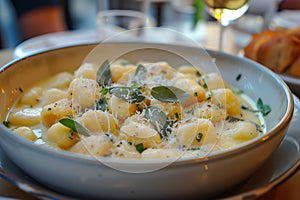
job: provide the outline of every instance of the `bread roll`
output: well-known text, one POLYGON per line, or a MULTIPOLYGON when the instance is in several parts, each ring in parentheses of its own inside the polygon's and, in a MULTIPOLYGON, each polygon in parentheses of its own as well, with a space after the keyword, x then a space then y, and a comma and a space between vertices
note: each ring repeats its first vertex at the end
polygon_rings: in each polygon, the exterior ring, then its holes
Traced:
POLYGON ((267 30, 261 32, 253 35, 251 40, 248 45, 244 47, 245 56, 260 63, 276 72, 281 73, 285 73, 289 75, 296 76, 300 77, 300 27, 289 30, 279 30, 275 31, 267 30))
POLYGON ((283 73, 297 58, 300 52, 300 43, 298 38, 294 36, 283 34, 278 34, 275 36, 270 38, 266 41, 260 45, 259 49, 257 51, 257 61, 262 64, 268 67, 274 71, 276 72, 283 73))

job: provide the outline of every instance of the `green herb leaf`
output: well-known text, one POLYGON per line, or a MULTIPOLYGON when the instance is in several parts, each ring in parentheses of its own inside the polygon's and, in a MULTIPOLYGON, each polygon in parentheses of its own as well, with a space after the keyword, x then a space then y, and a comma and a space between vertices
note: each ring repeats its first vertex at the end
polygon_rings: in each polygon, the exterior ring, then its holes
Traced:
POLYGON ((101 86, 102 88, 109 87, 110 87, 112 82, 112 79, 110 69, 109 61, 107 60, 106 59, 98 69, 97 71, 96 80, 100 87, 101 86))
POLYGON ((197 76, 200 77, 203 75, 197 70, 196 73, 197 76))
POLYGON ((76 121, 70 118, 63 118, 59 120, 59 124, 60 123, 65 126, 69 128, 73 131, 78 133, 79 134, 86 136, 90 136, 90 133, 88 129, 87 129, 79 123, 76 121))
POLYGON ((132 80, 134 80, 132 81, 138 84, 141 84, 142 81, 146 79, 147 74, 147 70, 145 66, 141 64, 139 64, 134 75, 132 80))
POLYGON ((242 75, 243 74, 238 74, 236 78, 236 81, 239 81, 241 79, 242 75))
POLYGON ((145 98, 140 90, 135 88, 119 86, 117 87, 110 88, 110 93, 123 100, 129 103, 137 103, 142 102, 145 98))
POLYGON ((200 142, 203 136, 203 134, 202 133, 198 133, 196 136, 196 140, 199 142, 200 142))
POLYGON ((109 88, 104 88, 100 90, 100 92, 101 96, 102 96, 106 95, 109 91, 109 88))
POLYGON ((3 123, 3 125, 7 127, 8 129, 9 127, 10 122, 6 120, 5 120, 1 123, 3 123))
POLYGON ((268 105, 263 103, 262 99, 260 98, 258 98, 257 103, 257 107, 259 110, 263 115, 263 116, 267 116, 271 111, 271 107, 268 105))
POLYGON ((137 151, 140 153, 141 153, 145 150, 143 146, 143 143, 140 143, 135 146, 137 151))
POLYGON ((150 120, 150 122, 161 135, 162 137, 166 136, 165 137, 169 136, 171 130, 170 129, 170 123, 169 123, 167 115, 160 109, 156 107, 152 106, 147 106, 149 107, 145 108, 145 117, 150 120))
POLYGON ((176 103, 180 103, 185 101, 189 98, 189 94, 186 92, 178 88, 171 86, 156 86, 151 89, 151 95, 156 99, 163 102, 176 103))
POLYGON ((107 102, 106 98, 100 98, 98 102, 96 104, 96 110, 100 110, 104 111, 107 110, 108 103, 107 102))

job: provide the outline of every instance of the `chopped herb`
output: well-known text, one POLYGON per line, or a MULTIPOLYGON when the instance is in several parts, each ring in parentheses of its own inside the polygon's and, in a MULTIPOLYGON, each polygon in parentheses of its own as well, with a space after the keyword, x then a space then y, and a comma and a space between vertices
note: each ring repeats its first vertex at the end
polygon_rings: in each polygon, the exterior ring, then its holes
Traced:
POLYGON ((196 140, 199 142, 200 142, 203 136, 203 134, 202 133, 198 133, 196 136, 196 140))
POLYGON ((189 98, 189 94, 186 92, 178 88, 171 86, 156 86, 151 89, 151 95, 156 99, 163 102, 176 103, 184 102, 185 101, 189 98))
POLYGON ((5 120, 3 121, 3 125, 7 127, 8 129, 10 122, 6 120, 5 120))
POLYGON ((101 86, 102 88, 109 87, 110 87, 112 82, 112 79, 110 69, 109 61, 107 60, 105 60, 98 69, 97 72, 96 76, 96 80, 100 87, 101 86))
POLYGON ((179 112, 178 114, 176 111, 175 116, 175 118, 178 119, 180 118, 179 112))
POLYGON ((140 153, 141 153, 145 150, 143 146, 143 143, 140 143, 135 146, 137 151, 140 153))
POLYGON ((271 111, 271 107, 268 105, 263 103, 262 99, 260 98, 258 98, 257 103, 257 107, 259 110, 263 115, 263 116, 267 116, 271 111))
POLYGON ((236 81, 239 81, 241 79, 242 75, 243 74, 238 74, 236 78, 236 81))
POLYGON ((244 110, 247 110, 251 112, 261 112, 258 110, 256 110, 248 107, 244 105, 243 105, 240 107, 244 110))
POLYGON ((206 82, 203 83, 203 88, 206 89, 208 88, 208 86, 206 82))
POLYGON ((123 100, 129 103, 137 103, 142 102, 145 98, 142 93, 139 89, 135 89, 135 88, 119 86, 120 87, 116 87, 110 88, 110 93, 114 95, 122 100, 123 100))
POLYGON ((70 118, 63 118, 59 120, 59 124, 60 123, 65 126, 69 128, 73 131, 78 133, 79 134, 87 136, 90 136, 90 133, 88 129, 87 129, 79 123, 76 121, 70 118))
POLYGON ((197 97, 198 95, 197 91, 196 93, 195 91, 194 96, 197 97))
POLYGON ((106 98, 100 98, 98 102, 96 104, 96 110, 100 110, 104 111, 107 110, 108 103, 107 102, 106 98))
POLYGON ((213 92, 211 91, 210 90, 208 96, 206 100, 211 100, 213 96, 213 92))
POLYGON ((100 92, 101 96, 102 96, 106 95, 109 91, 109 89, 108 88, 104 88, 100 90, 100 92))
POLYGON ((203 75, 197 70, 196 73, 197 76, 200 77, 203 75))

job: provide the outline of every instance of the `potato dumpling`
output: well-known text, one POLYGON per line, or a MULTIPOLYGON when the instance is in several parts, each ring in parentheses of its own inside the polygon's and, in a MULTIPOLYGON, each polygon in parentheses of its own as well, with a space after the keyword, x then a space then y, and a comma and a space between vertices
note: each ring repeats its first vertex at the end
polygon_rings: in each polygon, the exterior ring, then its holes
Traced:
POLYGON ((166 78, 168 80, 172 79, 178 72, 172 67, 167 63, 165 62, 156 62, 158 63, 154 63, 144 64, 147 70, 149 75, 152 76, 162 76, 166 78))
POLYGON ((232 116, 237 115, 239 115, 241 112, 240 104, 238 99, 230 89, 226 88, 220 88, 218 89, 212 90, 207 92, 206 94, 208 99, 212 99, 211 100, 214 104, 219 105, 226 109, 227 113, 232 116))
POLYGON ((40 97, 42 96, 43 92, 43 91, 42 87, 34 87, 32 88, 28 91, 23 94, 20 100, 20 104, 24 104, 28 105, 33 106, 39 103, 40 101, 40 97))
POLYGON ((181 119, 182 115, 182 108, 180 104, 178 103, 168 103, 159 101, 155 99, 151 99, 151 106, 153 106, 158 108, 162 110, 169 118, 174 119, 181 119))
POLYGON ((50 104, 62 99, 67 98, 67 96, 66 92, 60 89, 55 88, 51 88, 51 89, 46 90, 43 95, 41 99, 41 102, 43 106, 46 105, 50 104))
POLYGON ((79 141, 80 138, 79 137, 78 133, 73 132, 71 129, 59 123, 55 123, 49 128, 46 134, 45 133, 43 139, 47 142, 62 149, 68 149, 79 141))
POLYGON ((109 137, 104 134, 99 134, 101 135, 93 135, 86 137, 82 137, 80 141, 73 146, 70 150, 72 152, 86 155, 97 156, 103 156, 108 155, 111 153, 110 151, 113 145, 109 137))
POLYGON ((20 127, 19 127, 13 130, 14 132, 23 137, 29 140, 34 142, 38 139, 36 135, 34 133, 29 127, 22 126, 20 127))
POLYGON ((128 159, 136 158, 140 158, 141 154, 137 151, 135 146, 131 144, 129 144, 126 140, 122 140, 114 144, 114 150, 113 148, 111 157, 126 158, 130 158, 128 159))
POLYGON ((58 121, 59 120, 64 117, 71 116, 73 116, 73 112, 72 105, 71 101, 67 99, 62 99, 58 101, 51 104, 47 105, 42 108, 41 115, 41 120, 43 125, 48 128, 58 121))
POLYGON ((94 65, 91 63, 85 63, 83 64, 74 72, 75 78, 84 78, 96 80, 97 71, 99 67, 95 65, 94 65))
POLYGON ((226 85, 223 79, 220 74, 216 73, 209 73, 203 76, 202 84, 206 84, 208 90, 211 90, 221 88, 225 88, 226 86, 226 85))
POLYGON ((100 110, 90 110, 86 112, 79 118, 78 117, 78 122, 86 127, 90 132, 95 134, 98 133, 104 132, 108 133, 112 133, 116 135, 118 134, 118 127, 116 119, 110 114, 108 112, 104 112, 100 110))
POLYGON ((184 76, 185 77, 193 79, 198 79, 204 75, 205 73, 203 69, 201 69, 191 66, 187 65, 183 65, 178 68, 178 72, 182 73, 184 76))
POLYGON ((11 126, 31 126, 39 124, 40 122, 41 116, 40 118, 41 110, 40 108, 15 108, 9 115, 8 120, 11 126))
POLYGON ((231 129, 225 133, 232 135, 231 136, 235 139, 240 140, 248 140, 257 137, 258 133, 257 129, 255 124, 247 121, 237 121, 239 122, 231 123, 232 125, 231 129))
POLYGON ((227 113, 225 109, 220 107, 220 106, 207 101, 203 101, 203 102, 196 104, 192 106, 187 109, 187 113, 192 116, 194 116, 198 118, 203 118, 211 120, 212 122, 216 122, 221 121, 226 119, 227 115, 227 113))
POLYGON ((184 91, 189 93, 189 97, 182 105, 186 107, 196 103, 199 102, 206 100, 205 91, 205 89, 201 86, 194 80, 193 79, 185 78, 182 77, 175 80, 174 86, 179 88, 183 90, 184 91))
POLYGON ((120 130, 121 137, 129 142, 133 143, 135 145, 142 143, 144 148, 157 147, 157 145, 161 143, 161 139, 159 133, 155 130, 153 126, 149 121, 144 118, 135 116, 128 118, 121 127, 120 130))
POLYGON ((66 72, 62 72, 55 75, 46 81, 44 85, 48 87, 49 88, 53 88, 64 89, 68 88, 71 81, 73 80, 74 76, 72 73, 66 72))
POLYGON ((136 66, 132 65, 126 65, 126 66, 119 64, 112 64, 110 67, 111 72, 112 82, 117 83, 126 83, 129 79, 130 81, 131 76, 135 74, 136 68, 136 66))
POLYGON ((179 138, 179 142, 180 144, 186 146, 184 147, 195 146, 199 146, 207 144, 212 144, 216 143, 217 137, 215 128, 211 121, 207 119, 199 119, 179 125, 178 129, 176 133, 177 137, 179 138))
POLYGON ((70 86, 67 92, 68 94, 68 98, 72 101, 72 105, 76 112, 83 112, 85 109, 90 108, 94 108, 96 103, 97 103, 100 98, 100 87, 96 81, 91 79, 81 78, 75 78, 70 84, 70 86))
POLYGON ((110 99, 108 103, 108 110, 117 118, 122 121, 136 113, 137 108, 137 104, 133 103, 129 103, 113 95, 110 99))

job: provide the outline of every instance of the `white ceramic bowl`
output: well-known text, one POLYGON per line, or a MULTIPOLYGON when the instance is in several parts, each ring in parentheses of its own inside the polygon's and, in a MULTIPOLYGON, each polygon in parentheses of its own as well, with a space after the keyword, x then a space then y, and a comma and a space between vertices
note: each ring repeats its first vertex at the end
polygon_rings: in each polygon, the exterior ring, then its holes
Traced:
MULTIPOLYGON (((164 168, 146 173, 127 173, 113 169, 94 159, 44 147, 33 143, 15 134, 4 126, 0 124, 0 144, 10 159, 14 162, 30 176, 54 190, 61 193, 78 198, 149 198, 161 198, 216 197, 220 194, 229 190, 247 178, 259 168, 279 145, 285 135, 293 114, 293 98, 289 89, 281 79, 269 70, 254 62, 247 59, 213 51, 209 51, 210 55, 214 58, 224 79, 230 85, 243 90, 253 99, 261 98, 272 107, 272 112, 266 117, 267 133, 262 135, 235 149, 201 158, 176 161, 164 168), (239 82, 235 79, 239 73, 244 77, 239 82)), ((0 116, 3 121, 8 110, 19 96, 19 88, 28 88, 35 83, 61 71, 72 71, 78 67, 95 45, 82 45, 52 50, 34 55, 9 63, 0 70, 0 83, 1 87, 0 100, 0 116)), ((184 52, 187 56, 202 58, 198 48, 171 45, 133 43, 116 43, 114 44, 105 44, 105 50, 99 57, 106 57, 116 54, 117 49, 130 49, 134 47, 138 49, 125 55, 126 59, 134 61, 138 59, 153 61, 163 59, 171 64, 178 64, 178 59, 174 58, 174 54, 162 54, 158 49, 167 49, 171 52, 184 52)), ((107 158, 103 158, 106 164, 139 169, 145 169, 160 166, 167 161, 161 160, 137 162, 126 160, 119 160, 107 158)))

